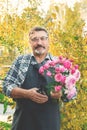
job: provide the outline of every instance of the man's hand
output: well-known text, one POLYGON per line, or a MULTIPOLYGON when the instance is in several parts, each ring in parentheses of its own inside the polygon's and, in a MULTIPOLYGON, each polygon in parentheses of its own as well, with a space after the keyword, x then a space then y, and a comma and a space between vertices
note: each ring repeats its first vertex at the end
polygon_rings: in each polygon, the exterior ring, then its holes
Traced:
POLYGON ((11 93, 11 97, 15 99, 16 98, 24 98, 29 99, 35 102, 40 103, 44 103, 48 101, 48 97, 45 93, 43 94, 42 94, 36 91, 40 89, 36 88, 32 88, 27 90, 28 89, 18 88, 20 87, 16 87, 12 89, 11 93))
POLYGON ((53 99, 57 99, 61 97, 62 95, 61 89, 60 91, 53 91, 52 93, 52 90, 50 94, 53 99))
POLYGON ((28 98, 35 102, 40 103, 44 103, 48 101, 48 96, 44 94, 44 95, 38 92, 37 93, 38 88, 34 88, 27 90, 27 98, 28 98))

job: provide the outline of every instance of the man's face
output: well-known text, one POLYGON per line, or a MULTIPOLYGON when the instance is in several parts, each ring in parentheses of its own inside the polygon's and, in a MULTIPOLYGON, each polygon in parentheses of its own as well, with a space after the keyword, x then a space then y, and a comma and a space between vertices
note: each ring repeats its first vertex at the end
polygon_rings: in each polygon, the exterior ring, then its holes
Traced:
POLYGON ((34 31, 34 33, 30 35, 30 43, 34 54, 36 55, 40 55, 47 54, 49 47, 49 42, 48 37, 46 32, 42 31, 34 31))

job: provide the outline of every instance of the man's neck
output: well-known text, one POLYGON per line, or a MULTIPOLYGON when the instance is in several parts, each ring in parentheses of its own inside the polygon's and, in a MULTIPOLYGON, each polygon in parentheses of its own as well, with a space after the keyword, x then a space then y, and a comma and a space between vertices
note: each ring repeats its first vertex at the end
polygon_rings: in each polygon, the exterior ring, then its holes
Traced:
POLYGON ((37 62, 40 63, 44 60, 47 54, 42 54, 44 55, 34 55, 37 62))

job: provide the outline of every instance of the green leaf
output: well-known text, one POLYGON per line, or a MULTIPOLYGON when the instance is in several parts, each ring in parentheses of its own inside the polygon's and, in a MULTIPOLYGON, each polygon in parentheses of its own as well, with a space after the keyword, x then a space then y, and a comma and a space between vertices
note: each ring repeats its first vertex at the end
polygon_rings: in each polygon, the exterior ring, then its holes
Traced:
POLYGON ((4 94, 0 93, 0 101, 1 103, 4 98, 4 94))
POLYGON ((8 102, 6 100, 4 103, 4 108, 3 113, 5 113, 7 109, 8 105, 8 102))

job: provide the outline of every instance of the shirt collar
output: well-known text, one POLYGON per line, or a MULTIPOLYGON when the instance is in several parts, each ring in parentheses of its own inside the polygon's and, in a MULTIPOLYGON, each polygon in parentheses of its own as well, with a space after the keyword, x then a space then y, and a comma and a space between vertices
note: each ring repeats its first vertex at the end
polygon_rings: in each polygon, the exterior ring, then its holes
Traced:
MULTIPOLYGON (((33 52, 31 55, 31 64, 33 65, 37 64, 36 60, 35 59, 33 52)), ((52 56, 48 53, 45 58, 44 61, 47 60, 52 60, 52 56)))

